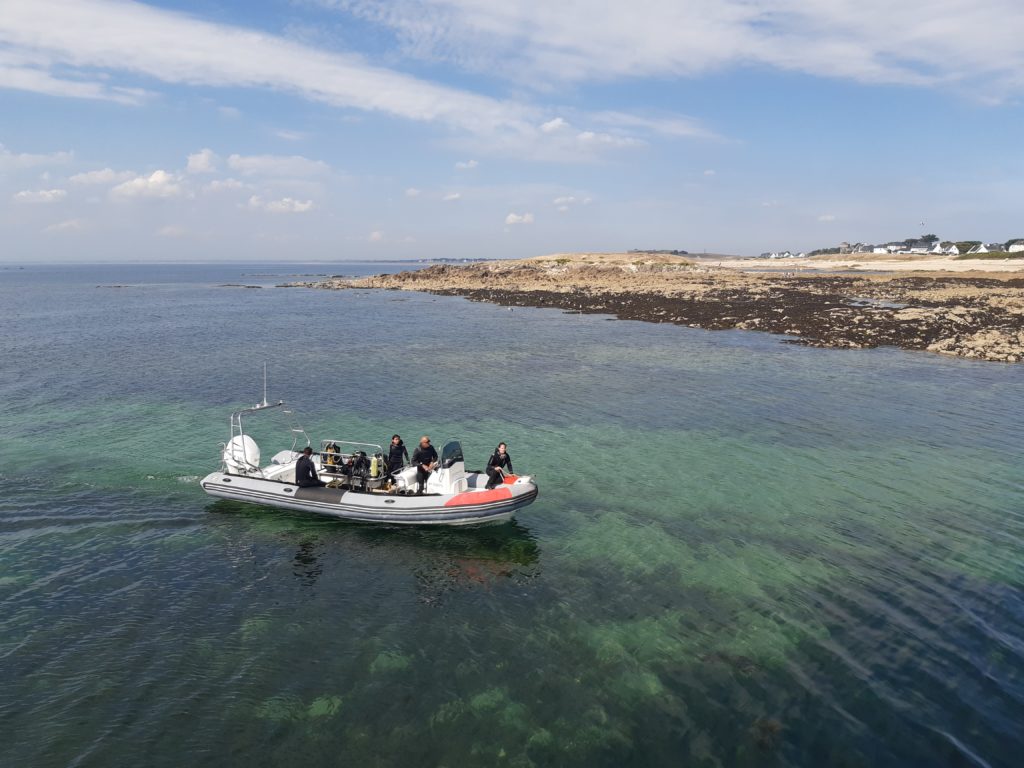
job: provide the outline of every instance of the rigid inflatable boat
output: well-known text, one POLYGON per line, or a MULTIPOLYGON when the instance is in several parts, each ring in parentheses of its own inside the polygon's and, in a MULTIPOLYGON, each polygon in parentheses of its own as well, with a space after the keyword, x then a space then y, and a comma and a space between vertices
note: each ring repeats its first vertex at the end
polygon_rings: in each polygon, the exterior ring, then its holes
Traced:
POLYGON ((423 525, 471 525, 509 520, 517 510, 533 502, 539 491, 531 476, 506 475, 501 485, 487 490, 487 473, 467 471, 460 441, 450 440, 443 446, 436 469, 429 475, 423 495, 416 494, 417 471, 414 465, 389 474, 386 469, 382 445, 331 439, 321 440, 317 451, 304 429, 291 419, 292 446, 274 455, 267 464, 261 466, 261 451, 255 440, 243 430, 243 417, 274 409, 293 417, 283 401, 268 403, 265 398, 261 404, 231 414, 229 442, 222 444, 222 468, 204 477, 200 483, 205 492, 216 497, 365 522, 423 525), (295 484, 295 466, 302 448, 313 447, 312 461, 325 487, 300 487, 295 484))

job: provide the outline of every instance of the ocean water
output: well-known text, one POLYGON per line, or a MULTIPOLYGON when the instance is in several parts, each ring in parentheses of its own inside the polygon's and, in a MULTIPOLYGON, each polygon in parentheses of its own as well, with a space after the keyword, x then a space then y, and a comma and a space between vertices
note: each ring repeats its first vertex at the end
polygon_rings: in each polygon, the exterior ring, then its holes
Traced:
MULTIPOLYGON (((399 292, 275 290, 286 274, 377 272, 371 265, 0 267, 0 766, 547 766, 1012 766, 1024 747, 1024 368, 895 351, 807 350, 766 334, 698 330, 399 292), (517 470, 537 475, 541 496, 509 525, 457 530, 370 527, 209 499, 197 480, 215 467, 231 409, 260 399, 262 362, 268 363, 271 398, 284 397, 312 436, 384 442, 397 430, 411 446, 421 433, 462 438, 469 464, 481 466, 497 441, 507 441, 517 470)), ((289 445, 269 423, 254 430, 265 457, 289 445)))

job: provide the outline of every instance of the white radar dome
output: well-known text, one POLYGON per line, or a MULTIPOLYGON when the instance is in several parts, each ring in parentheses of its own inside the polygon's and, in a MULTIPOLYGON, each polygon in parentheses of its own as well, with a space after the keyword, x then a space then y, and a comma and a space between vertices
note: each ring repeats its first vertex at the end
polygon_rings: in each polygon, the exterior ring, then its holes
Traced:
POLYGON ((249 435, 235 435, 226 445, 223 454, 223 460, 229 472, 246 473, 259 469, 260 463, 260 449, 254 440, 249 435))

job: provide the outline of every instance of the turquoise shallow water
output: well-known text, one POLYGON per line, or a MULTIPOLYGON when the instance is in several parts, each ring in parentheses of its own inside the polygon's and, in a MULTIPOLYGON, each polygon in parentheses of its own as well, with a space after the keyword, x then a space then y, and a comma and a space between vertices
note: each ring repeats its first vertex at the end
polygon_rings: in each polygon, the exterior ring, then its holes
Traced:
MULTIPOLYGON (((1020 449, 1024 418, 1024 369, 888 350, 849 352, 803 349, 759 333, 720 333, 487 305, 419 294, 271 289, 283 274, 326 271, 321 266, 232 266, 2 268, 0 278, 0 766, 375 765, 1011 766, 1024 746, 1024 479, 1020 449), (512 524, 475 530, 389 530, 309 518, 206 498, 196 482, 215 466, 230 409, 259 399, 262 361, 270 366, 271 392, 295 405, 312 437, 460 436, 470 463, 481 465, 496 441, 507 440, 517 468, 538 475, 542 496, 512 524), (230 282, 268 285, 262 290, 218 287, 230 282)), ((270 430, 257 432, 265 456, 284 446, 270 430)), ((368 272, 358 264, 332 272, 368 272)))

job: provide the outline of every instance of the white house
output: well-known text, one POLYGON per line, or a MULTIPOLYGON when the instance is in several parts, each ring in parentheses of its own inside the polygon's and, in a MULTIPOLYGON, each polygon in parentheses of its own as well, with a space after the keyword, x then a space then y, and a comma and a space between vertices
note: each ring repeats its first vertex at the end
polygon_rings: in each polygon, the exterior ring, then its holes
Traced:
POLYGON ((942 255, 946 252, 939 241, 936 241, 933 247, 930 252, 932 254, 942 255))
POLYGON ((888 247, 880 246, 875 246, 872 251, 875 254, 885 254, 889 253, 888 247))
POLYGON ((955 244, 951 244, 944 252, 945 254, 950 255, 960 255, 960 250, 955 244))
POLYGON ((985 254, 990 252, 988 248, 984 244, 980 244, 971 248, 967 253, 967 255, 981 254, 985 254))
POLYGON ((1019 241, 1011 244, 1008 248, 1008 252, 1013 253, 1024 252, 1024 241, 1019 241))

